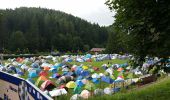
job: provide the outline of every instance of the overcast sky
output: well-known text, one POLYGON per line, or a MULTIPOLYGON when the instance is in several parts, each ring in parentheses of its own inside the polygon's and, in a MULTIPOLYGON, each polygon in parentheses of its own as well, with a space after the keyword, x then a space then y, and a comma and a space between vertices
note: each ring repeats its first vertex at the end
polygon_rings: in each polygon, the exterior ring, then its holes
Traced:
POLYGON ((104 4, 105 0, 0 0, 0 7, 1 9, 12 8, 12 9, 20 7, 37 7, 53 9, 63 11, 67 13, 71 14, 75 16, 77 16, 88 21, 92 23, 97 23, 101 26, 106 26, 111 25, 114 21, 114 17, 113 19, 114 13, 115 12, 110 12, 110 11, 106 5, 104 4))

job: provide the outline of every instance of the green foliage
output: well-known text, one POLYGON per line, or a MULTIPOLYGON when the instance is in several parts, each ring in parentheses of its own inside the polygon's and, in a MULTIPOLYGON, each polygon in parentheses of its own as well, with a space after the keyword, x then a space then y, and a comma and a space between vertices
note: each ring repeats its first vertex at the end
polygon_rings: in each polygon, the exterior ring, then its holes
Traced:
POLYGON ((24 32, 18 31, 14 32, 13 32, 9 40, 9 46, 10 50, 15 51, 18 53, 21 53, 21 50, 19 49, 24 49, 27 41, 26 41, 24 36, 23 33, 24 32), (17 48, 16 49, 16 47, 17 47, 17 48))
MULTIPOLYGON (((111 41, 112 38, 108 38, 110 39, 108 40, 112 42, 108 42, 108 48, 116 48, 118 47, 114 47, 118 42, 117 41, 121 40, 120 44, 121 44, 120 48, 123 46, 126 50, 126 46, 128 51, 128 52, 134 54, 136 57, 137 62, 140 66, 144 61, 144 57, 148 55, 153 56, 164 57, 168 57, 170 54, 169 50, 170 46, 170 40, 169 42, 170 36, 169 34, 170 30, 169 26, 170 20, 170 2, 167 0, 144 0, 146 1, 140 0, 107 0, 106 4, 108 5, 110 9, 115 11, 116 13, 115 17, 116 19, 114 24, 113 25, 113 31, 116 33, 114 37, 117 37, 117 35, 121 35, 115 41, 113 40, 111 41), (126 40, 125 41, 125 42, 122 41, 126 40), (126 38, 123 37, 125 36, 126 38)), ((121 51, 123 50, 119 50, 117 51, 121 51)))
POLYGON ((16 8, 15 10, 9 9, 4 10, 0 10, 0 48, 8 49, 9 50, 15 52, 19 47, 22 53, 23 49, 26 49, 27 47, 30 53, 41 52, 49 52, 52 50, 56 49, 63 52, 69 51, 73 52, 82 51, 87 51, 91 48, 95 46, 97 46, 104 47, 107 41, 107 31, 105 27, 100 27, 100 26, 96 24, 92 24, 84 20, 66 13, 58 11, 48 9, 36 8, 30 8, 22 7, 20 8, 16 8), (85 46, 87 48, 84 48, 84 43, 85 44, 89 46, 85 46))

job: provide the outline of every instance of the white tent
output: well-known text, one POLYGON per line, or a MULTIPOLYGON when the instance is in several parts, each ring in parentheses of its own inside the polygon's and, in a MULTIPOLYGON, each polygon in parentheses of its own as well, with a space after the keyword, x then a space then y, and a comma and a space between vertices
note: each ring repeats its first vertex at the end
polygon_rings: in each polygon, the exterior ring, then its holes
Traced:
POLYGON ((67 91, 63 88, 61 89, 53 90, 48 93, 53 97, 62 95, 67 94, 67 91))

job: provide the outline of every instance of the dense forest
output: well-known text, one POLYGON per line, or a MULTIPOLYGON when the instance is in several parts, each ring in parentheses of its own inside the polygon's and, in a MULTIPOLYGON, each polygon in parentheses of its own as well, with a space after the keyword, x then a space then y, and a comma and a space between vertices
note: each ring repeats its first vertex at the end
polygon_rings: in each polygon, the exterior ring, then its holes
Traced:
POLYGON ((9 53, 16 52, 24 53, 31 52, 41 52, 55 50, 67 52, 68 51, 74 52, 81 51, 88 51, 90 48, 95 47, 105 47, 107 42, 108 32, 106 28, 105 27, 101 27, 97 24, 93 24, 88 22, 87 21, 69 14, 64 13, 64 12, 41 8, 32 8, 20 7, 22 8, 17 8, 13 10, 12 9, 0 10, 0 47, 6 52, 11 52, 9 53))

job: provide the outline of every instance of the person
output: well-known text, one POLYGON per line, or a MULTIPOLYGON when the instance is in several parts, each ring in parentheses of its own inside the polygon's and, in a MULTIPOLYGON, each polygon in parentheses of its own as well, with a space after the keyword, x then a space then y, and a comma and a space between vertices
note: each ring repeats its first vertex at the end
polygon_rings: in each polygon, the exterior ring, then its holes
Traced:
POLYGON ((3 63, 3 55, 4 54, 0 53, 0 65, 4 64, 3 63))

